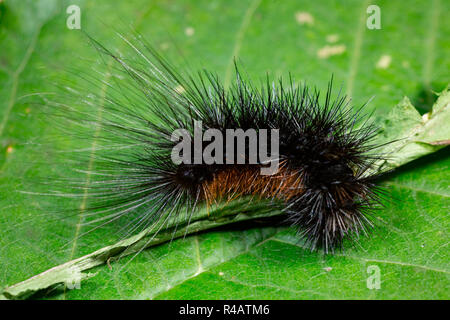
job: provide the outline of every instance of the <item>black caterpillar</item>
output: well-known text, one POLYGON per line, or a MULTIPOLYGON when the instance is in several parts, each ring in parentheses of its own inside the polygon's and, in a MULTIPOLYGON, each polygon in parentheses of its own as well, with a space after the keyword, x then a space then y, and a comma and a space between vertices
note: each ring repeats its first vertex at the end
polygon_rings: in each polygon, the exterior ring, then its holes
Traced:
MULTIPOLYGON (((98 145, 88 153, 94 159, 89 185, 74 183, 66 185, 73 193, 87 190, 90 202, 83 209, 87 223, 107 223, 125 216, 135 217, 123 228, 133 231, 187 212, 189 216, 199 205, 231 200, 240 196, 248 196, 253 199, 268 199, 273 207, 284 211, 288 222, 296 227, 311 249, 322 248, 328 252, 342 247, 344 238, 355 238, 372 226, 370 214, 379 202, 380 191, 374 183, 373 163, 381 157, 373 152, 378 146, 373 144, 377 129, 361 111, 353 112, 345 95, 332 99, 332 80, 329 84, 324 98, 317 90, 312 91, 306 86, 296 85, 291 78, 285 85, 281 79, 274 84, 268 78, 261 88, 257 88, 236 69, 236 82, 227 90, 214 73, 202 71, 195 75, 182 76, 151 47, 141 40, 138 45, 124 39, 134 55, 128 60, 112 52, 91 38, 95 47, 113 66, 107 80, 101 81, 87 76, 83 79, 90 89, 97 86, 103 93, 87 97, 70 89, 70 98, 55 104, 66 119, 71 119, 71 133, 82 127, 94 133, 98 145), (251 163, 252 150, 247 144, 243 153, 225 154, 219 163, 193 163, 194 155, 189 155, 190 163, 177 164, 172 161, 173 149, 181 141, 173 138, 173 131, 180 129, 188 130, 193 151, 195 122, 201 121, 201 130, 216 129, 225 136, 227 129, 279 130, 278 171, 271 175, 261 175, 261 169, 268 166, 268 162, 251 163), (242 159, 239 164, 227 164, 225 159, 242 159)), ((206 144, 200 151, 205 152, 206 144)))

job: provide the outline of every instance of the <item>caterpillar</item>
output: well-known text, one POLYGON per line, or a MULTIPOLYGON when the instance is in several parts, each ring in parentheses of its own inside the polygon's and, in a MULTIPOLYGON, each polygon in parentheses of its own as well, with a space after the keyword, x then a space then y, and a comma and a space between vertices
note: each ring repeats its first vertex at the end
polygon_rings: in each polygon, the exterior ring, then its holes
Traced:
MULTIPOLYGON (((235 63, 235 82, 227 89, 216 74, 205 70, 187 75, 179 72, 151 46, 142 39, 136 43, 120 36, 132 54, 128 56, 114 53, 92 38, 91 42, 103 58, 108 69, 101 80, 96 76, 82 75, 82 89, 69 88, 63 102, 53 102, 52 106, 61 117, 70 121, 60 126, 74 140, 74 132, 90 131, 95 139, 95 145, 74 155, 88 154, 90 162, 88 171, 74 168, 90 175, 90 182, 60 179, 69 194, 88 195, 89 202, 81 208, 87 224, 103 225, 124 217, 129 221, 124 227, 129 233, 159 222, 162 226, 171 217, 190 216, 199 206, 230 201, 239 197, 248 197, 250 201, 266 200, 273 208, 283 211, 285 222, 295 227, 299 235, 312 250, 319 249, 329 252, 342 248, 344 239, 356 239, 373 227, 372 213, 380 203, 381 189, 376 185, 373 164, 382 156, 376 153, 378 146, 373 142, 378 129, 363 112, 364 106, 353 112, 348 97, 339 93, 334 99, 331 79, 324 95, 317 89, 312 90, 305 84, 296 84, 293 79, 273 81, 267 76, 259 88, 243 75, 235 63), (232 129, 244 135, 242 148, 226 149, 234 138, 225 139, 232 129), (198 145, 197 130, 203 135, 203 144, 198 145), (276 169, 270 175, 263 172, 272 166, 276 169), (197 158, 209 154, 215 161, 197 158), (261 139, 257 143, 251 139, 255 134, 261 139), (182 156, 182 161, 174 161, 174 156, 182 156), (180 152, 180 145, 188 146, 180 152)), ((80 135, 81 144, 89 140, 80 135)))

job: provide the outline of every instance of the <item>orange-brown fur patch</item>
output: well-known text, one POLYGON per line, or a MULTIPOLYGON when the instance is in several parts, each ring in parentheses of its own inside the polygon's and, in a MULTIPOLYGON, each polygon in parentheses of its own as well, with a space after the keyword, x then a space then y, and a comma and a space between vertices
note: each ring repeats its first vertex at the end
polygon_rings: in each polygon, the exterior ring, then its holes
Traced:
POLYGON ((211 181, 206 182, 202 185, 203 197, 209 205, 222 200, 230 201, 242 196, 255 196, 259 198, 276 199, 287 201, 293 197, 302 194, 304 190, 302 175, 297 171, 291 170, 281 165, 277 173, 273 175, 260 175, 260 166, 254 165, 247 165, 245 166, 234 166, 215 174, 211 181))

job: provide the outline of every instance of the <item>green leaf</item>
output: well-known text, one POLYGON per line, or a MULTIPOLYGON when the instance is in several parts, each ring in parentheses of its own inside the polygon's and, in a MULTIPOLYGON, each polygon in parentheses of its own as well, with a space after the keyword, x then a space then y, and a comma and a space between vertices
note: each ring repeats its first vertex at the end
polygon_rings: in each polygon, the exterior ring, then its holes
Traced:
POLYGON ((421 116, 415 107, 411 104, 410 100, 406 97, 391 111, 383 122, 383 126, 379 134, 380 144, 385 143, 390 143, 382 149, 382 153, 388 157, 376 164, 377 171, 385 171, 390 170, 425 155, 436 151, 445 146, 450 145, 450 125, 450 92, 446 88, 439 96, 431 111, 421 116))
POLYGON ((43 290, 49 290, 58 289, 61 285, 69 286, 95 275, 83 272, 99 265, 107 264, 124 256, 141 253, 144 249, 168 242, 174 239, 229 224, 261 218, 266 218, 281 214, 271 208, 263 201, 252 203, 247 199, 243 198, 230 203, 196 211, 188 221, 180 221, 173 219, 166 224, 153 226, 144 230, 136 235, 120 241, 113 245, 102 248, 92 253, 50 269, 40 274, 15 285, 5 288, 1 294, 5 297, 11 299, 24 299, 43 290), (157 232, 153 230, 162 230, 157 232))
MULTIPOLYGON (((414 158, 438 150, 448 138, 448 93, 443 93, 433 108, 433 91, 440 92, 449 81, 450 49, 446 39, 450 26, 444 16, 450 5, 444 1, 403 3, 391 1, 376 1, 382 12, 382 29, 370 30, 365 27, 366 11, 369 1, 283 2, 259 0, 149 2, 144 0, 122 2, 102 1, 34 1, 8 0, 1 3, 0 44, 0 159, 0 287, 11 286, 56 266, 78 259, 87 265, 74 269, 62 267, 6 292, 4 297, 26 297, 38 290, 41 297, 74 299, 79 298, 225 298, 292 298, 403 298, 448 299, 449 276, 448 261, 449 161, 447 149, 425 159, 413 162, 396 174, 386 177, 384 184, 389 191, 384 208, 377 213, 378 225, 372 237, 362 239, 358 248, 349 248, 341 254, 326 256, 304 250, 291 230, 266 227, 233 227, 199 234, 154 247, 107 264, 100 264, 117 255, 117 236, 113 225, 77 238, 86 231, 80 225, 82 215, 55 220, 46 208, 80 208, 81 201, 35 197, 14 191, 23 189, 28 178, 67 170, 63 166, 51 168, 36 150, 35 141, 53 137, 53 129, 30 98, 38 97, 44 104, 53 87, 45 80, 93 55, 85 40, 76 30, 68 30, 65 23, 67 5, 78 3, 82 11, 82 28, 100 41, 120 48, 111 31, 118 21, 128 21, 178 66, 184 66, 177 47, 193 68, 202 67, 217 71, 223 78, 230 79, 234 55, 242 60, 248 74, 256 79, 263 78, 266 72, 274 76, 292 74, 294 78, 321 87, 326 85, 331 73, 358 106, 376 95, 367 108, 374 111, 382 126, 381 141, 408 137, 392 145, 389 153, 397 157, 380 164, 386 169, 406 163, 414 158), (368 267, 374 265, 380 268, 381 289, 367 289, 368 267), (72 284, 88 270, 79 290, 60 290, 62 282, 72 284), (421 113, 432 112, 426 117, 421 117, 411 105, 419 106, 421 113), (406 100, 393 108, 404 96, 411 97, 412 105, 406 100)), ((55 142, 44 151, 49 158, 58 150, 71 147, 70 142, 55 142)), ((149 240, 138 236, 126 240, 140 247, 149 240)), ((230 217, 239 217, 239 212, 231 212, 230 217)), ((96 70, 86 69, 86 73, 95 74, 96 70)))

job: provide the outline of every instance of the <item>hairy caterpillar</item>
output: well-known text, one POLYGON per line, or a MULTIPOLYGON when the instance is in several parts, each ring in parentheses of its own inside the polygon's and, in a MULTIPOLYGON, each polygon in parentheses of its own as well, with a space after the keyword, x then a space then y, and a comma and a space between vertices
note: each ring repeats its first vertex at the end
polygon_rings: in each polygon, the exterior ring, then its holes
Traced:
MULTIPOLYGON (((109 50, 95 40, 91 41, 104 58, 109 69, 103 81, 87 75, 81 79, 91 88, 97 88, 97 94, 71 88, 64 102, 53 102, 57 114, 70 122, 61 126, 68 135, 83 141, 84 137, 74 137, 74 132, 90 131, 95 139, 95 145, 77 154, 83 159, 83 154, 89 157, 90 182, 60 179, 68 194, 88 197, 89 201, 81 208, 86 223, 101 226, 124 217, 130 218, 123 228, 130 232, 158 223, 162 226, 170 218, 183 216, 188 219, 197 206, 232 200, 245 195, 256 201, 263 199, 269 200, 272 207, 284 211, 287 222, 295 226, 312 249, 321 248, 328 252, 341 247, 345 238, 355 238, 372 226, 370 214, 379 201, 380 190, 374 184, 373 163, 381 157, 372 151, 378 147, 372 143, 377 130, 360 111, 352 112, 345 95, 332 99, 332 80, 323 98, 317 90, 311 92, 306 85, 300 87, 291 78, 286 85, 281 79, 275 84, 269 80, 259 89, 243 77, 236 66, 236 82, 227 90, 214 73, 203 71, 195 75, 182 76, 150 46, 141 40, 136 44, 122 37, 132 54, 126 58, 109 50), (247 143, 245 148, 230 154, 225 140, 215 145, 226 151, 215 163, 195 162, 195 134, 199 122, 201 132, 211 129, 224 136, 231 129, 277 132, 278 141, 277 157, 267 161, 257 157, 256 163, 250 161, 255 150, 247 143), (181 141, 174 138, 174 132, 181 129, 187 132, 192 152, 186 157, 191 161, 179 163, 173 161, 174 149, 181 141), (262 174, 262 169, 267 168, 273 160, 277 161, 277 171, 270 175, 262 174)), ((205 143, 199 151, 202 155, 210 145, 205 143)), ((210 153, 217 156, 218 149, 210 153)))

